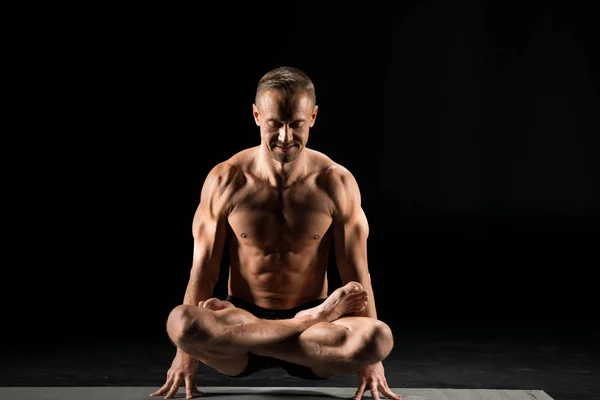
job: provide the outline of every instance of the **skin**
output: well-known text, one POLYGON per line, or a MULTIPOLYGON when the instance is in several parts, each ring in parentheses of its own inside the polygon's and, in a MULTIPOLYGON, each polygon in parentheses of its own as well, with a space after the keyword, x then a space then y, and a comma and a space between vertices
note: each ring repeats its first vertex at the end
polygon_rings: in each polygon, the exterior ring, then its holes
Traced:
POLYGON ((199 361, 229 376, 240 374, 246 366, 249 352, 277 358, 310 367, 317 375, 325 377, 356 372, 360 382, 354 399, 360 399, 368 389, 374 399, 379 399, 379 391, 388 398, 402 399, 388 388, 382 362, 394 347, 393 335, 388 325, 378 320, 367 260, 368 221, 362 208, 360 193, 356 180, 348 170, 321 153, 306 147, 310 129, 315 124, 318 108, 304 92, 287 95, 271 90, 261 94, 253 106, 253 116, 262 136, 260 145, 242 151, 214 167, 206 177, 193 223, 194 248, 192 268, 183 303, 172 310, 167 321, 167 333, 178 349, 165 383, 153 396, 173 397, 181 386, 185 386, 187 399, 197 392, 195 377, 199 361), (231 260, 228 288, 231 295, 269 309, 290 309, 315 299, 328 298, 321 306, 298 313, 294 318, 286 320, 262 320, 228 302, 212 298, 226 239, 229 239, 231 260), (329 246, 332 241, 343 285, 328 296, 327 267, 329 246))

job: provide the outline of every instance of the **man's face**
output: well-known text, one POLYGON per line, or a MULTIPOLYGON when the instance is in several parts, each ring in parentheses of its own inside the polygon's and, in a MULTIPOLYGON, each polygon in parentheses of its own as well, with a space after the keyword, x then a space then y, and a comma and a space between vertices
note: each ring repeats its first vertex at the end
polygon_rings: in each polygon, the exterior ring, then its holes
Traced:
POLYGON ((256 123, 260 128, 262 145, 266 147, 270 155, 276 160, 283 163, 288 163, 295 160, 307 143, 310 129, 314 124, 317 112, 317 108, 312 102, 308 95, 302 92, 286 96, 281 92, 270 90, 261 95, 253 107, 253 112, 256 123))

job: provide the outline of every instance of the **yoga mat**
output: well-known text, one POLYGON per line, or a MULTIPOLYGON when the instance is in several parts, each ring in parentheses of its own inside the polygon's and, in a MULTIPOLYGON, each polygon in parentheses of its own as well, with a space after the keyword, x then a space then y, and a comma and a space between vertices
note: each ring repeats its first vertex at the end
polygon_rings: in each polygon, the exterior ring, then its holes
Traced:
MULTIPOLYGON (((123 400, 164 399, 164 396, 150 397, 150 393, 156 391, 157 387, 1 387, 0 392, 0 399, 5 400, 123 400)), ((203 394, 195 396, 199 399, 232 400, 254 400, 281 399, 285 400, 338 399, 352 399, 357 388, 335 387, 230 387, 215 386, 199 388, 203 394)), ((393 392, 401 395, 404 400, 554 400, 542 390, 451 389, 424 388, 392 388, 393 392)), ((185 399, 185 391, 181 388, 179 392, 174 398, 185 399)), ((364 398, 371 398, 370 392, 366 392, 364 398)), ((380 395, 381 399, 386 398, 380 395)))

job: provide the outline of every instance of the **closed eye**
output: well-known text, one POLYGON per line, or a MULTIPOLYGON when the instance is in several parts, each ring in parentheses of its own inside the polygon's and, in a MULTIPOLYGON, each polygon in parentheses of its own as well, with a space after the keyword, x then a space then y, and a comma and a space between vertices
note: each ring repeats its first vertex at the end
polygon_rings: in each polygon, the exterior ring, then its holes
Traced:
POLYGON ((269 120, 267 123, 270 128, 278 128, 282 126, 283 124, 281 122, 272 120, 269 120))

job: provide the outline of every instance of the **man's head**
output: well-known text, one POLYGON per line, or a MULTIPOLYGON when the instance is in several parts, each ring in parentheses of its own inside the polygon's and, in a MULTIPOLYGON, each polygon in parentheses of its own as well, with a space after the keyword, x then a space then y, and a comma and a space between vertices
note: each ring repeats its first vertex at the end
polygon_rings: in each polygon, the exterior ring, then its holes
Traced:
POLYGON ((315 87, 310 78, 301 70, 291 67, 278 67, 265 74, 259 81, 253 106, 253 112, 256 123, 260 128, 262 145, 266 147, 269 154, 276 160, 283 163, 287 163, 296 159, 308 141, 309 130, 314 124, 317 113, 315 87))

